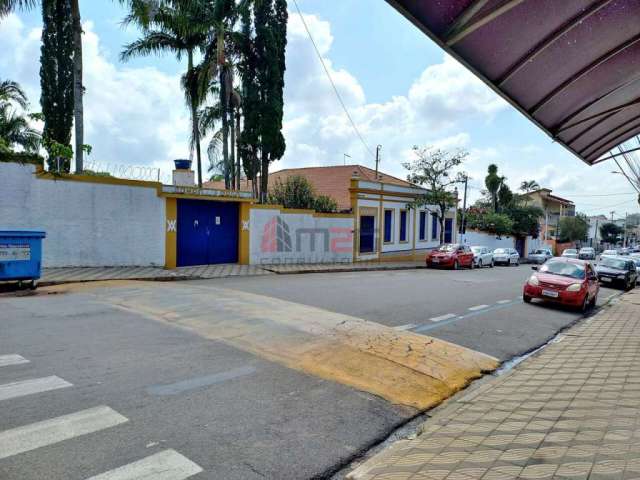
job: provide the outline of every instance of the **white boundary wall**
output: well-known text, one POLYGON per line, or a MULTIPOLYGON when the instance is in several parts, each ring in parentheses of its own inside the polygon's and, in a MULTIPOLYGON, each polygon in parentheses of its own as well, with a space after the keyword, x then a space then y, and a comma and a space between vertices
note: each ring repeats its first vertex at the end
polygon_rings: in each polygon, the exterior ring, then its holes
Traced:
POLYGON ((288 213, 284 210, 276 209, 252 208, 250 212, 250 264, 294 264, 317 263, 347 263, 353 261, 353 239, 354 223, 353 218, 341 216, 315 216, 310 213, 288 213))
POLYGON ((33 229, 44 230, 47 235, 43 244, 43 265, 47 267, 84 266, 163 266, 165 262, 165 199, 158 196, 156 189, 151 187, 116 185, 78 181, 39 179, 34 175, 35 165, 0 162, 0 230, 21 229, 33 229))
POLYGON ((503 236, 499 238, 494 234, 484 232, 467 230, 465 234, 460 235, 460 242, 470 246, 480 246, 487 247, 494 251, 497 248, 515 248, 515 239, 510 236, 503 236))

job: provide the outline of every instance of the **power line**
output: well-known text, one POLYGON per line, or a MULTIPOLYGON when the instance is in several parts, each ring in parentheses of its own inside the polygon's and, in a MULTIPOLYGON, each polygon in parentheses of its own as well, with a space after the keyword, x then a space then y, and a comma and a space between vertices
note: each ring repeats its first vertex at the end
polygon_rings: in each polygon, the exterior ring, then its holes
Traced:
POLYGON ((356 134, 370 155, 375 159, 375 155, 365 141, 356 124, 350 114, 340 94, 328 69, 313 37, 296 0, 293 0, 294 5, 301 20, 308 36, 313 46, 317 56, 331 84, 337 98, 349 120, 356 134))

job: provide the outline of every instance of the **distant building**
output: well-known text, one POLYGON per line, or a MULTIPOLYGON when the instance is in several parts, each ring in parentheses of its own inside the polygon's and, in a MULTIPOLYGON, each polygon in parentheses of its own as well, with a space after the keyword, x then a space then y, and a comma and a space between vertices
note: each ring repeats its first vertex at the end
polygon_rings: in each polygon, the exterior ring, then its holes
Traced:
POLYGON ((560 218, 568 216, 575 216, 575 205, 572 201, 552 194, 552 190, 547 188, 543 188, 529 193, 523 196, 529 206, 538 206, 543 210, 544 214, 540 221, 540 242, 550 247, 555 250, 558 242, 559 226, 560 218))
POLYGON ((602 215, 595 216, 588 217, 589 223, 589 227, 586 242, 588 245, 595 248, 601 244, 602 239, 600 231, 600 227, 604 224, 609 222, 606 216, 602 215))
MULTIPOLYGON (((402 257, 423 258, 424 252, 439 245, 440 227, 436 217, 431 212, 435 211, 435 206, 424 206, 409 210, 408 205, 427 192, 424 188, 412 184, 399 178, 359 165, 348 165, 286 169, 271 173, 269 177, 269 184, 273 185, 276 181, 283 181, 292 176, 303 176, 312 184, 317 194, 330 196, 337 202, 339 212, 353 213, 355 220, 354 244, 355 260, 398 259, 402 257)), ((456 209, 452 208, 446 215, 444 227, 444 242, 449 243, 457 241, 456 209)))

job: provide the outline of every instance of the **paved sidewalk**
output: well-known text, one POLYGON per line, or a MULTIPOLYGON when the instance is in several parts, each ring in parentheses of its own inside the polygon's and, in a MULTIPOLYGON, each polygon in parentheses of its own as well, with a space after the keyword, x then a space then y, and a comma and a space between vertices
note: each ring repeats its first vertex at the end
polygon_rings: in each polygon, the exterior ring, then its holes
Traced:
POLYGON ((473 388, 465 395, 434 412, 434 417, 426 422, 417 438, 397 442, 353 471, 347 478, 366 480, 434 480, 589 479, 640 479, 640 291, 621 296, 613 305, 565 333, 559 342, 553 343, 506 374, 473 388))
POLYGON ((424 268, 424 262, 369 262, 365 263, 311 264, 303 265, 247 265, 231 264, 185 267, 168 270, 161 267, 92 267, 44 268, 40 284, 47 285, 62 283, 82 282, 106 280, 156 280, 160 281, 177 280, 221 278, 235 276, 334 272, 396 270, 424 268))

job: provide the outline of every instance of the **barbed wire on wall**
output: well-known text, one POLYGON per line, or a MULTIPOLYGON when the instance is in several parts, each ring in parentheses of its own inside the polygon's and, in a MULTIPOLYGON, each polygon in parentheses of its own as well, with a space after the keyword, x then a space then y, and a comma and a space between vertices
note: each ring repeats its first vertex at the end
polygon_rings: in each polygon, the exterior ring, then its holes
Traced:
POLYGON ((98 175, 103 174, 107 174, 113 177, 125 179, 157 182, 170 183, 171 175, 163 171, 159 168, 147 166, 119 164, 115 164, 111 163, 85 160, 84 169, 98 175))

